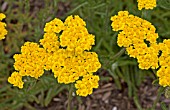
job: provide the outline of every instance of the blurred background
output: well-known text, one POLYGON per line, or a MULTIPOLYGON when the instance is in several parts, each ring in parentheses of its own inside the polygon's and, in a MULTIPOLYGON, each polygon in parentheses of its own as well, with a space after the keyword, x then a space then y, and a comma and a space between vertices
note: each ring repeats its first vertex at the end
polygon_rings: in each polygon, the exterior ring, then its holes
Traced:
MULTIPOLYGON (((73 110, 146 110, 166 110, 170 109, 170 89, 159 87, 157 78, 155 74, 156 70, 139 70, 136 59, 130 58, 126 53, 123 48, 118 47, 116 43, 118 32, 112 31, 110 18, 118 13, 118 11, 127 10, 132 14, 141 17, 142 11, 139 11, 137 7, 137 0, 0 0, 0 12, 5 14, 7 17, 3 20, 7 25, 8 34, 4 40, 0 41, 0 110, 65 110, 67 105, 68 95, 68 85, 58 84, 56 79, 48 72, 37 80, 29 77, 25 79, 28 80, 24 85, 24 89, 21 90, 8 83, 7 80, 10 75, 14 70, 13 65, 14 62, 13 55, 20 52, 21 46, 27 41, 38 42, 43 36, 43 30, 45 23, 57 17, 58 18, 64 21, 67 16, 72 15, 78 15, 86 22, 89 33, 96 35, 95 36, 95 45, 91 51, 97 52, 102 66, 96 73, 100 76, 99 88, 94 90, 93 94, 87 97, 80 97, 73 94, 72 107, 73 110)), ((158 40, 160 43, 164 39, 170 38, 170 0, 159 0, 156 8, 152 10, 143 10, 144 18, 150 22, 155 26, 160 37, 158 40)))

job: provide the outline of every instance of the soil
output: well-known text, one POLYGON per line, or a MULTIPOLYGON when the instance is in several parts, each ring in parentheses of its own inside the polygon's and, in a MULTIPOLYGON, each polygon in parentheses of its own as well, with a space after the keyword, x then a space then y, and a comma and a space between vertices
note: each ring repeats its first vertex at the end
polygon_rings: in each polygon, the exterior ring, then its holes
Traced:
MULTIPOLYGON (((123 82, 122 85, 124 85, 123 89, 119 90, 117 88, 111 76, 110 77, 110 81, 103 82, 103 81, 98 83, 100 84, 99 88, 94 90, 93 94, 90 95, 86 97, 80 97, 78 98, 74 97, 74 93, 73 95, 72 104, 71 102, 72 109, 70 110, 137 110, 137 108, 133 100, 133 97, 128 97, 128 86, 127 88, 126 83, 123 82)), ((141 85, 138 89, 137 92, 139 100, 139 104, 140 104, 143 110, 147 110, 151 108, 158 95, 157 90, 158 92, 158 87, 153 85, 152 82, 154 81, 150 78, 145 78, 144 82, 141 85)), ((68 101, 68 91, 66 90, 61 93, 57 95, 49 105, 48 107, 43 108, 34 103, 34 107, 38 108, 36 109, 39 110, 66 110, 67 105, 68 101)), ((170 99, 164 98, 166 97, 162 94, 160 99, 158 103, 156 104, 156 108, 153 110, 162 110, 160 106, 160 102, 165 102, 163 103, 168 104, 170 103, 170 99)))

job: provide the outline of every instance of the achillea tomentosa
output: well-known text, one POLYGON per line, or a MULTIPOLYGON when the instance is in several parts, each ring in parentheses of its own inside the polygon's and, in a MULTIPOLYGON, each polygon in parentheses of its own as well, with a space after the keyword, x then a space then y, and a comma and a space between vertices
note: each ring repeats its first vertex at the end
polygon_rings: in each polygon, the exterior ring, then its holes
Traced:
POLYGON ((99 78, 98 78, 94 81, 93 82, 85 78, 83 78, 90 74, 92 74, 88 77, 99 77, 96 75, 92 75, 93 72, 95 72, 99 69, 101 65, 95 52, 88 52, 94 44, 94 36, 88 33, 87 29, 85 28, 86 24, 79 16, 68 16, 64 23, 60 19, 55 19, 46 24, 44 31, 46 32, 44 37, 45 38, 40 40, 41 44, 45 48, 46 48, 49 55, 48 61, 45 66, 46 71, 51 69, 54 73, 54 77, 56 77, 57 78, 59 83, 63 83, 67 84, 76 82, 76 83, 82 80, 90 83, 90 86, 86 86, 86 88, 81 90, 78 86, 75 87, 79 90, 77 90, 77 94, 81 96, 87 96, 87 95, 92 93, 93 88, 97 88, 99 78), (63 48, 52 46, 56 48, 52 51, 49 51, 51 47, 53 44, 57 44, 63 48), (47 38, 51 39, 55 38, 59 38, 59 40, 55 40, 50 42, 48 42, 47 38), (57 34, 60 36, 56 37, 56 35, 57 34), (82 78, 81 80, 79 79, 82 78))
POLYGON ((37 78, 44 74, 44 69, 47 70, 52 70, 54 73, 54 77, 57 78, 58 82, 67 84, 71 83, 75 83, 75 87, 78 89, 76 93, 81 96, 86 96, 92 93, 93 88, 97 88, 98 86, 99 76, 91 74, 97 71, 101 66, 101 65, 98 59, 98 55, 94 52, 89 52, 89 51, 94 43, 94 36, 88 33, 85 22, 78 16, 70 16, 63 22, 56 18, 48 23, 46 23, 44 30, 45 31, 44 38, 40 40, 40 44, 44 47, 40 48, 38 44, 29 42, 25 43, 21 50, 21 54, 17 54, 14 56, 15 62, 14 64, 15 70, 19 71, 18 72, 18 76, 15 71, 8 80, 8 81, 15 86, 22 88, 23 83, 22 81, 18 81, 15 76, 17 76, 17 77, 24 76, 29 76, 37 78))
POLYGON ((152 8, 156 7, 156 0, 137 0, 138 4, 138 9, 141 10, 143 9, 141 8, 150 9, 154 9, 152 8))
POLYGON ((4 19, 6 16, 2 13, 0 13, 0 40, 4 39, 5 37, 6 34, 7 36, 7 30, 5 29, 6 25, 5 23, 1 22, 3 18, 4 19))
POLYGON ((160 68, 157 72, 157 76, 159 77, 159 84, 162 86, 167 87, 165 86, 170 86, 170 39, 166 40, 164 40, 163 43, 159 43, 159 47, 160 47, 161 54, 159 58, 159 62, 160 68))
POLYGON ((151 68, 154 69, 158 69, 157 74, 157 75, 159 78, 159 84, 162 86, 167 87, 165 86, 170 86, 170 60, 170 40, 164 40, 163 43, 157 43, 156 39, 159 37, 157 33, 155 33, 156 28, 147 21, 135 16, 131 15, 126 11, 120 11, 118 14, 118 15, 112 17, 111 19, 112 23, 112 27, 114 31, 118 31, 121 30, 123 31, 118 34, 118 38, 117 42, 120 47, 125 47, 127 52, 130 56, 131 57, 137 58, 137 60, 139 64, 139 68, 143 69, 147 69, 151 68))
POLYGON ((12 84, 14 85, 12 86, 16 86, 20 88, 24 88, 23 87, 24 82, 22 80, 22 76, 17 72, 13 72, 11 76, 11 77, 8 78, 8 82, 12 84))
POLYGON ((128 11, 120 11, 118 14, 118 15, 111 17, 112 25, 113 30, 116 31, 122 30, 123 31, 119 33, 118 36, 117 42, 120 47, 125 47, 127 52, 130 56, 131 57, 137 58, 139 64, 139 68, 143 69, 147 69, 151 68, 153 69, 158 68, 158 54, 159 50, 156 39, 158 38, 158 34, 156 33, 155 32, 156 29, 155 28, 151 23, 138 17, 133 15, 129 15, 128 11))
POLYGON ((40 48, 38 44, 36 43, 30 42, 26 42, 21 48, 21 54, 15 54, 14 57, 15 60, 14 67, 17 72, 13 72, 11 76, 11 77, 8 78, 8 82, 12 84, 14 84, 14 86, 18 86, 19 88, 23 88, 24 81, 23 83, 22 78, 24 76, 30 76, 35 78, 38 79, 38 77, 42 76, 44 72, 44 67, 45 63, 47 60, 47 54, 45 49, 44 48, 40 48), (17 80, 20 79, 22 80, 17 80))

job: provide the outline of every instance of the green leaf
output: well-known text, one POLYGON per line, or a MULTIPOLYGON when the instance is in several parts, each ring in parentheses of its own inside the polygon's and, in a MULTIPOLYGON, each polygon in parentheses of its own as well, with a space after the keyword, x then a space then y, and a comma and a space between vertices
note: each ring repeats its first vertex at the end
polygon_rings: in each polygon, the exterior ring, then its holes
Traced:
POLYGON ((159 83, 159 79, 155 79, 152 83, 154 85, 158 85, 159 83))
POLYGON ((170 0, 158 0, 158 4, 157 2, 158 6, 159 6, 165 9, 166 9, 170 10, 170 0))
POLYGON ((38 105, 40 102, 38 98, 34 95, 29 95, 30 98, 29 99, 33 100, 31 102, 35 101, 38 105))
POLYGON ((161 105, 160 103, 162 110, 168 110, 168 108, 167 108, 165 103, 163 102, 161 102, 161 105))
POLYGON ((139 100, 137 96, 134 96, 133 99, 135 104, 138 109, 138 110, 142 110, 141 103, 140 105, 139 100))
POLYGON ((49 89, 47 95, 45 99, 45 103, 44 101, 45 106, 49 106, 48 105, 51 101, 53 97, 54 99, 54 95, 55 96, 59 93, 65 89, 66 89, 66 86, 65 85, 61 86, 57 85, 54 87, 49 89))
POLYGON ((115 82, 118 89, 119 89, 123 88, 121 87, 121 83, 119 77, 114 73, 116 72, 112 72, 110 69, 108 70, 111 76, 113 77, 114 81, 115 82))
POLYGON ((170 87, 167 87, 165 90, 165 96, 166 98, 170 98, 170 87))
POLYGON ((24 105, 27 109, 32 110, 36 110, 36 108, 35 108, 28 103, 24 103, 24 105))
POLYGON ((41 107, 42 106, 46 105, 44 103, 45 93, 44 92, 46 91, 41 90, 41 94, 38 96, 40 103, 41 107))

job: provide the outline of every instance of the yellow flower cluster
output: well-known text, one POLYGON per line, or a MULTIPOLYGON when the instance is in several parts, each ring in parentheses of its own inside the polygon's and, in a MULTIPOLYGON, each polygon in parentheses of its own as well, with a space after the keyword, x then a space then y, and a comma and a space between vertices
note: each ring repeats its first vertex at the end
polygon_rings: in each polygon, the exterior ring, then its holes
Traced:
POLYGON ((138 9, 141 10, 143 9, 141 8, 150 9, 154 9, 152 8, 156 7, 156 0, 137 0, 138 4, 138 9))
POLYGON ((23 76, 30 76, 35 78, 38 79, 38 77, 42 76, 44 72, 44 67, 45 63, 47 60, 47 55, 45 49, 39 47, 39 45, 37 43, 27 42, 21 47, 21 54, 15 54, 14 57, 15 61, 14 66, 15 70, 19 72, 13 72, 11 76, 11 77, 8 78, 8 81, 12 84, 14 84, 14 86, 19 86, 17 87, 22 88, 24 83, 21 81, 23 76), (21 80, 18 80, 19 79, 21 80))
POLYGON ((40 40, 40 44, 43 45, 43 46, 46 50, 48 53, 54 52, 58 50, 60 45, 58 36, 56 35, 58 34, 62 31, 60 30, 63 30, 64 26, 63 22, 60 20, 56 18, 55 19, 51 21, 48 23, 46 23, 44 30, 44 32, 47 32, 44 34, 44 38, 40 40))
POLYGON ((92 72, 96 72, 101 65, 100 64, 98 60, 98 57, 96 53, 94 52, 83 52, 82 54, 76 55, 75 54, 75 53, 66 49, 59 49, 59 50, 49 57, 49 60, 47 65, 51 70, 52 68, 53 74, 54 72, 54 77, 58 78, 58 82, 61 83, 66 83, 64 84, 72 83, 79 79, 79 78, 92 72))
POLYGON ((147 69, 151 68, 153 69, 158 68, 158 58, 159 50, 156 39, 158 38, 158 34, 156 33, 155 32, 156 29, 155 28, 151 23, 145 20, 133 15, 129 15, 129 12, 127 11, 121 11, 117 13, 119 14, 118 15, 111 17, 112 24, 111 24, 114 31, 118 31, 121 30, 123 31, 119 33, 118 36, 117 42, 120 47, 125 47, 127 52, 130 56, 131 57, 137 58, 139 64, 139 68, 143 69, 147 69))
POLYGON ((37 43, 27 42, 22 46, 21 50, 21 54, 14 55, 15 62, 14 67, 17 72, 13 72, 11 76, 8 80, 10 83, 21 88, 23 87, 22 76, 29 76, 37 78, 43 75, 44 70, 50 70, 54 73, 54 77, 57 78, 58 82, 67 84, 71 83, 75 83, 77 89, 77 94, 81 96, 86 96, 92 93, 93 88, 97 88, 98 86, 99 76, 91 74, 97 71, 101 66, 101 65, 98 59, 98 55, 94 52, 88 52, 94 44, 94 35, 89 34, 85 26, 86 26, 85 22, 78 16, 68 16, 64 22, 56 18, 45 25, 44 31, 45 33, 43 39, 40 40, 40 44, 44 47, 41 49, 37 43), (16 80, 19 79, 21 80, 16 80))
POLYGON ((92 45, 94 45, 94 35, 88 33, 87 29, 85 28, 86 24, 79 16, 71 16, 67 17, 67 18, 64 23, 65 27, 60 37, 60 45, 63 47, 67 47, 67 49, 72 51, 73 49, 76 53, 80 53, 80 54, 85 50, 90 50, 92 45))
POLYGON ((45 33, 44 36, 44 38, 40 40, 40 44, 43 45, 44 49, 48 52, 50 53, 53 52, 57 51, 59 49, 59 45, 60 45, 58 40, 58 36, 54 33, 45 33))
POLYGON ((22 80, 22 76, 17 72, 13 72, 11 76, 11 77, 8 78, 8 82, 12 84, 14 85, 12 86, 16 86, 20 88, 24 88, 23 87, 24 82, 22 80))
POLYGON ((89 74, 86 75, 82 77, 84 78, 81 80, 76 81, 75 87, 78 89, 76 92, 78 95, 83 96, 87 96, 88 94, 92 94, 93 90, 92 92, 93 88, 98 88, 98 85, 99 77, 95 75, 89 74))
POLYGON ((3 18, 4 19, 6 16, 2 13, 0 13, 0 40, 4 39, 5 37, 6 34, 7 36, 7 30, 5 29, 6 25, 5 23, 1 22, 3 18))
POLYGON ((120 11, 118 14, 118 15, 112 17, 111 20, 113 21, 112 23, 112 27, 114 31, 118 31, 121 30, 123 31, 118 34, 118 38, 117 42, 120 47, 125 47, 127 52, 130 56, 131 57, 137 58, 137 60, 139 64, 139 68, 144 69, 150 69, 148 68, 156 69, 159 67, 158 72, 157 70, 157 75, 159 78, 159 84, 164 87, 169 86, 170 86, 170 39, 166 40, 166 39, 162 42, 164 43, 157 43, 156 39, 159 37, 157 33, 155 33, 156 28, 147 21, 135 16, 131 15, 126 11, 120 11))
MULTIPOLYGON (((67 84, 76 82, 77 80, 82 79, 82 81, 86 81, 86 78, 83 78, 89 75, 87 74, 91 74, 91 77, 93 77, 92 72, 96 72, 101 66, 101 65, 98 59, 98 55, 94 52, 88 52, 94 44, 94 36, 88 33, 85 22, 78 16, 70 16, 66 18, 65 22, 60 21, 62 20, 56 19, 56 18, 48 23, 46 23, 44 30, 45 31, 44 38, 40 40, 40 44, 46 49, 49 57, 47 63, 45 64, 45 68, 46 70, 50 70, 54 73, 54 77, 57 78, 58 82, 67 84)), ((80 91, 85 89, 89 89, 87 93, 83 95, 84 94, 78 92, 80 96, 86 96, 92 93, 93 88, 97 87, 92 85, 89 88, 85 87, 87 88, 80 89, 82 88, 77 88, 79 92, 80 91)), ((88 80, 90 84, 90 82, 96 85, 98 85, 98 81, 92 82, 90 81, 92 80, 88 80)), ((98 78, 100 77, 96 76, 94 76, 98 78)))
POLYGON ((161 42, 159 45, 161 53, 161 56, 159 58, 159 65, 161 66, 159 70, 157 71, 157 75, 159 78, 159 84, 162 86, 167 87, 165 86, 170 86, 170 39, 166 40, 164 40, 162 44, 161 42))

